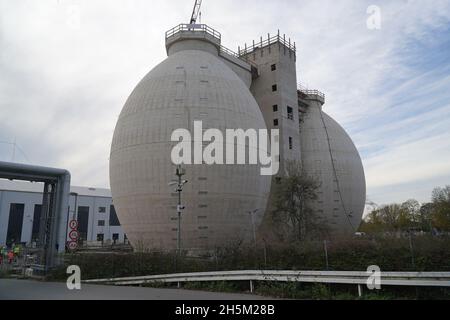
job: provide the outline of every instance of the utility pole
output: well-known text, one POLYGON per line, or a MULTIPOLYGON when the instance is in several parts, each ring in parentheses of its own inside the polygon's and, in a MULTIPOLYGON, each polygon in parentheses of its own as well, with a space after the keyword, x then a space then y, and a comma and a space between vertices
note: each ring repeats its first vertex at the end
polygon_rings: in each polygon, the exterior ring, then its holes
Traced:
POLYGON ((251 217, 251 221, 253 233, 253 237, 255 246, 255 248, 257 243, 256 236, 256 231, 254 217, 253 215, 259 211, 259 209, 256 209, 252 211, 247 212, 249 213, 251 217))
POLYGON ((177 238, 177 255, 180 255, 181 251, 181 217, 182 211, 186 208, 182 205, 181 200, 181 194, 183 186, 188 182, 187 180, 183 180, 182 178, 186 173, 185 169, 178 165, 176 171, 175 175, 179 178, 175 181, 170 182, 169 185, 175 185, 177 186, 176 191, 178 194, 177 215, 178 219, 177 238))
POLYGON ((415 269, 416 265, 415 267, 415 260, 413 244, 412 237, 412 230, 410 229, 408 233, 409 233, 409 245, 411 256, 411 260, 413 268, 415 269))
POLYGON ((328 272, 329 268, 328 252, 327 244, 327 240, 325 240, 323 241, 324 247, 325 259, 326 265, 326 269, 328 272))

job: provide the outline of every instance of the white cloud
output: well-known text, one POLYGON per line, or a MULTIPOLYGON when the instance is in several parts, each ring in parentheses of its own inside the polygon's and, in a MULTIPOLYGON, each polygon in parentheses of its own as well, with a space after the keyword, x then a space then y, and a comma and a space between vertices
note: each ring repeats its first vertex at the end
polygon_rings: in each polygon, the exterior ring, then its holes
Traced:
MULTIPOLYGON (((236 50, 238 46, 279 30, 296 42, 298 49, 297 62, 299 81, 328 94, 325 110, 347 128, 364 155, 369 191, 380 202, 386 197, 378 191, 384 187, 392 188, 394 184, 406 184, 401 192, 396 188, 399 202, 404 198, 406 190, 415 191, 415 182, 450 174, 447 136, 444 128, 449 126, 450 97, 446 94, 450 77, 438 73, 439 69, 424 73, 410 64, 415 54, 412 44, 420 43, 431 48, 442 40, 433 33, 450 26, 450 2, 445 0, 423 1, 376 1, 382 11, 382 30, 376 31, 366 29, 367 9, 372 1, 290 0, 276 1, 232 0, 228 1, 203 1, 202 21, 221 31, 224 45, 236 50), (421 108, 430 108, 429 112, 414 116, 421 108), (388 113, 398 120, 388 119, 388 113)), ((132 1, 79 1, 75 0, 19 1, 0 0, 0 140, 12 141, 14 137, 33 163, 68 168, 72 173, 75 185, 109 186, 108 164, 109 146, 117 117, 128 95, 140 79, 154 66, 165 58, 164 32, 179 23, 189 21, 193 1, 138 0, 132 1), (80 29, 71 28, 72 5, 79 6, 80 29)), ((10 160, 11 147, 0 143, 0 160, 10 160)))

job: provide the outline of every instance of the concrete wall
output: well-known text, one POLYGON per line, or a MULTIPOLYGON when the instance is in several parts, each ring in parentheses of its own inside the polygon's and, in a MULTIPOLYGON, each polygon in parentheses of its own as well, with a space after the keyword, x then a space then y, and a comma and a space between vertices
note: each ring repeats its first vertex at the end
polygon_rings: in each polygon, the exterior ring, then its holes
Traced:
POLYGON ((249 64, 242 60, 228 54, 221 52, 219 55, 219 57, 229 68, 235 72, 242 81, 246 84, 247 88, 251 88, 252 80, 251 67, 249 64))
POLYGON ((283 174, 285 161, 301 161, 301 152, 300 147, 298 101, 297 96, 296 58, 293 52, 278 42, 256 50, 249 54, 245 57, 258 66, 259 77, 252 82, 251 91, 259 105, 264 117, 268 129, 280 129, 280 174, 283 174), (288 105, 293 109, 293 119, 288 119, 287 110, 288 105), (293 143, 293 150, 289 149, 289 137, 292 137, 293 143), (277 84, 277 92, 272 92, 272 86, 277 84), (273 112, 273 105, 278 105, 278 112, 273 112), (274 63, 277 69, 272 72, 271 67, 274 63), (278 126, 274 126, 274 119, 278 119, 278 126))

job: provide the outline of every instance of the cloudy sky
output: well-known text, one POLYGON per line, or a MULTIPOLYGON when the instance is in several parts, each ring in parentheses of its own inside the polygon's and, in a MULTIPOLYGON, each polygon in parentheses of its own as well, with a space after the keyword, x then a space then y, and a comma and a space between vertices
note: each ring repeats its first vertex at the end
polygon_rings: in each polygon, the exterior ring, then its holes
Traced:
MULTIPOLYGON (((397 0, 375 1, 349 0, 285 0, 281 1, 231 0, 203 0, 202 21, 222 32, 223 44, 232 49, 279 29, 297 43, 298 51, 297 67, 300 83, 319 89, 327 95, 326 111, 344 126, 354 140, 363 158, 367 179, 369 199, 379 204, 402 201, 412 198, 428 202, 433 187, 450 184, 450 0, 397 0), (380 9, 381 29, 370 28, 374 11, 367 9, 375 5, 380 9)), ((123 104, 139 80, 166 56, 164 45, 164 32, 181 22, 188 22, 194 0, 115 0, 0 0, 0 160, 67 168, 72 172, 73 185, 109 187, 108 160, 110 144, 115 124, 123 104), (14 140, 18 147, 13 151, 14 140)))

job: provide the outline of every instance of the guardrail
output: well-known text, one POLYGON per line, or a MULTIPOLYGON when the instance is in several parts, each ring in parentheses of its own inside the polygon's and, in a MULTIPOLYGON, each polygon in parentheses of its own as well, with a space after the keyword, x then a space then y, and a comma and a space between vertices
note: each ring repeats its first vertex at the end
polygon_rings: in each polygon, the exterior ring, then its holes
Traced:
POLYGON ((325 94, 318 90, 310 90, 303 88, 299 88, 298 91, 299 92, 302 94, 307 95, 316 95, 324 99, 325 99, 325 94))
POLYGON ((256 42, 257 41, 253 41, 252 45, 249 46, 245 45, 245 47, 241 49, 240 47, 238 54, 241 56, 244 56, 249 54, 256 50, 257 49, 261 49, 265 47, 278 42, 293 52, 296 53, 296 46, 295 42, 291 44, 290 38, 287 42, 285 35, 281 36, 280 35, 278 31, 278 34, 274 36, 270 37, 270 35, 265 40, 261 37, 260 41, 256 42))
POLYGON ((221 36, 220 32, 219 32, 205 24, 180 24, 175 27, 167 31, 165 35, 166 40, 176 35, 181 32, 203 32, 211 36, 216 39, 220 42, 221 38, 221 36))
MULTIPOLYGON (((268 281, 291 282, 342 284, 354 284, 358 286, 358 292, 361 297, 362 293, 362 285, 366 285, 372 274, 367 272, 343 271, 298 271, 247 270, 243 271, 231 271, 171 274, 133 277, 112 278, 84 280, 83 283, 102 284, 125 285, 137 285, 154 282, 173 283, 177 283, 180 287, 180 283, 187 282, 222 281, 249 281, 250 287, 250 292, 254 291, 254 281, 268 281)), ((380 280, 381 286, 419 286, 442 287, 450 287, 450 272, 382 272, 380 280)))

